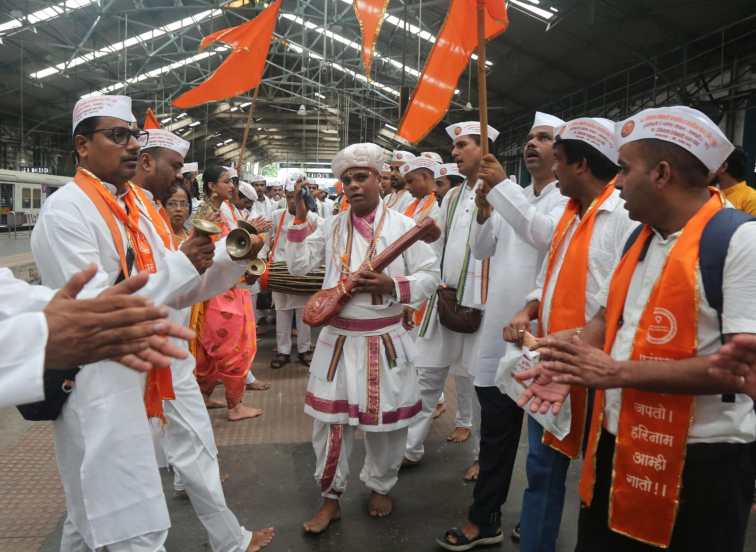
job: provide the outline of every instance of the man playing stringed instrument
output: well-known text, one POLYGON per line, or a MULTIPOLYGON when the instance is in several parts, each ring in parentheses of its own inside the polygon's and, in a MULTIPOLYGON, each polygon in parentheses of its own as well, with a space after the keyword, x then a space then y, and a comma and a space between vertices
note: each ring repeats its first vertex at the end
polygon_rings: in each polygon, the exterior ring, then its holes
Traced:
POLYGON ((616 183, 631 218, 644 223, 627 241, 625 254, 598 298, 603 307, 576 337, 576 330, 566 330, 558 337, 545 337, 540 349, 542 364, 516 377, 538 377, 520 400, 534 409, 558 411, 573 385, 597 388, 589 437, 580 483, 581 507, 576 551, 655 551, 660 547, 676 552, 696 550, 742 552, 754 485, 753 449, 756 438, 756 416, 750 396, 732 393, 732 385, 711 374, 712 356, 723 343, 740 334, 756 334, 756 263, 756 223, 742 212, 727 208, 719 190, 707 187, 711 173, 719 168, 734 148, 716 124, 698 110, 679 106, 645 110, 615 126, 621 171, 616 183))
MULTIPOLYGON (((308 533, 321 533, 334 521, 340 518, 339 498, 345 490, 349 472, 349 458, 357 428, 365 433, 366 458, 360 478, 371 491, 367 512, 374 517, 384 517, 392 513, 393 503, 388 494, 397 482, 407 436, 407 427, 420 409, 411 335, 401 324, 404 305, 417 306, 431 295, 438 282, 437 258, 428 244, 418 242, 407 249, 382 272, 360 271, 353 295, 340 314, 321 330, 312 362, 305 400, 305 412, 313 417, 313 445, 316 457, 316 479, 323 497, 322 507, 303 526, 308 533)), ((288 229, 287 263, 292 274, 303 275, 326 263, 324 288, 331 288, 407 234, 415 225, 412 220, 386 206, 380 197, 380 173, 384 160, 383 149, 373 144, 355 144, 344 149, 333 160, 333 172, 343 183, 351 207, 314 229, 306 224, 291 224, 288 229)), ((306 208, 302 200, 297 202, 297 220, 305 220, 306 208)))
MULTIPOLYGON (((532 320, 539 320, 539 335, 547 335, 566 329, 584 325, 598 310, 596 295, 610 277, 630 232, 638 224, 630 220, 612 180, 618 171, 613 122, 605 119, 579 118, 557 127, 554 147, 555 169, 561 195, 571 198, 557 226, 551 246, 536 283, 536 289, 528 295, 525 307, 515 315, 505 331, 505 340, 519 344, 526 333, 530 331, 532 320)), ((555 551, 565 497, 565 481, 570 460, 578 458, 582 447, 588 403, 585 388, 575 388, 571 400, 572 421, 570 434, 560 441, 544 430, 532 417, 528 417, 528 434, 529 452, 526 467, 528 486, 524 493, 520 522, 520 549, 524 552, 551 552, 555 551)))

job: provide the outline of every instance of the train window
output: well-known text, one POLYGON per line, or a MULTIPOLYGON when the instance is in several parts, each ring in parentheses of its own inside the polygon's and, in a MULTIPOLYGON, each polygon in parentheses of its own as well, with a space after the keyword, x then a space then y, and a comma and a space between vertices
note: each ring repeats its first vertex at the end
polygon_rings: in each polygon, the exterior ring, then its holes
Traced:
POLYGON ((25 210, 31 209, 32 200, 31 197, 31 189, 24 187, 22 190, 22 209, 25 210))
POLYGON ((13 210, 14 206, 14 202, 13 197, 14 189, 13 184, 3 183, 0 186, 0 213, 7 213, 13 210))
POLYGON ((32 208, 35 209, 40 209, 41 205, 41 190, 40 188, 36 188, 32 190, 33 194, 33 204, 32 208))

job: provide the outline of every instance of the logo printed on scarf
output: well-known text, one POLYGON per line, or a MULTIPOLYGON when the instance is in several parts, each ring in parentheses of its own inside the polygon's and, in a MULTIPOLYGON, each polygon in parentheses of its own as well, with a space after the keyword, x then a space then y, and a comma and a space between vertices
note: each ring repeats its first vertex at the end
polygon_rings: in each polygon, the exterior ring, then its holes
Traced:
POLYGON ((649 325, 647 332, 646 339, 649 343, 656 345, 662 345, 671 342, 677 334, 677 321, 671 311, 661 307, 654 308, 654 324, 649 325))

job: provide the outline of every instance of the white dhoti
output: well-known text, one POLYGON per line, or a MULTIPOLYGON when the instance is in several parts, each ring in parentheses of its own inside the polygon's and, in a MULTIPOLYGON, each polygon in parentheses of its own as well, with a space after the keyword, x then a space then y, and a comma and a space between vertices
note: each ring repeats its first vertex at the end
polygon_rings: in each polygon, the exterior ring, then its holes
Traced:
POLYGON ((273 298, 276 314, 276 325, 277 353, 287 355, 291 354, 292 344, 292 323, 296 315, 297 341, 297 352, 301 354, 309 352, 311 345, 311 328, 303 320, 304 306, 310 296, 273 292, 273 298))
MULTIPOLYGON (((164 543, 169 532, 166 530, 146 534, 131 538, 125 541, 110 544, 106 547, 97 547, 94 552, 165 552, 164 543)), ((92 552, 92 550, 86 543, 69 517, 67 516, 64 522, 61 539, 60 552, 92 552)))
MULTIPOLYGON (((337 499, 345 492, 350 471, 349 462, 353 446, 355 427, 341 424, 329 424, 314 420, 313 425, 313 447, 316 457, 316 467, 315 478, 320 488, 323 497, 337 499)), ((361 481, 371 490, 379 494, 388 495, 398 480, 398 473, 402 462, 403 448, 406 439, 407 427, 387 432, 368 432, 364 433, 365 453, 365 461, 360 474, 361 481)))
POLYGON ((416 341, 418 364, 418 381, 419 391, 422 402, 422 409, 409 428, 405 455, 408 460, 415 462, 420 461, 424 454, 424 442, 430 432, 433 411, 443 391, 450 371, 455 375, 457 388, 458 408, 455 423, 457 427, 473 429, 477 457, 479 425, 475 429, 475 405, 472 369, 478 353, 479 333, 471 334, 463 334, 449 330, 436 321, 433 328, 432 337, 419 337, 416 341))
POLYGON ((207 531, 211 550, 215 552, 245 552, 252 538, 252 533, 241 526, 233 512, 227 506, 221 482, 220 471, 211 420, 194 373, 194 358, 190 358, 172 363, 173 387, 176 399, 163 402, 166 423, 163 427, 163 447, 175 473, 174 488, 186 491, 197 516, 207 531))

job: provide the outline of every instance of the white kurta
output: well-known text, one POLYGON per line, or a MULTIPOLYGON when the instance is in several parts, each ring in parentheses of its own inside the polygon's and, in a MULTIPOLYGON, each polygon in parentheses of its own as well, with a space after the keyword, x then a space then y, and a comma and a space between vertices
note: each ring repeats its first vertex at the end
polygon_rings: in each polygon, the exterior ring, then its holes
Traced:
MULTIPOLYGON (((269 237, 269 247, 272 252, 271 262, 285 261, 287 259, 286 254, 288 247, 287 229, 294 222, 295 216, 289 213, 287 209, 281 209, 274 212, 272 219, 273 225, 269 237), (273 248, 276 241, 276 233, 280 227, 281 231, 274 251, 273 248), (281 225, 281 217, 284 217, 283 223, 281 225)), ((291 310, 303 308, 309 298, 308 295, 284 293, 273 291, 272 294, 276 311, 285 310, 291 310)), ((323 221, 314 213, 308 212, 307 218, 308 224, 318 226, 323 221)))
POLYGON ((324 200, 316 200, 317 205, 318 209, 317 213, 320 218, 325 220, 333 216, 334 202, 328 198, 324 200))
MULTIPOLYGON (((427 196, 422 199, 411 218, 417 223, 421 222, 424 218, 429 217, 433 218, 440 227, 443 222, 441 219, 441 209, 434 197, 430 207, 428 209, 426 202, 431 200, 430 196, 427 196)), ((407 208, 411 205, 411 201, 407 208)))
POLYGON ((407 189, 397 191, 393 191, 384 199, 384 203, 390 208, 395 210, 400 213, 404 213, 407 207, 414 199, 407 189))
MULTIPOLYGON (((725 335, 743 333, 756 334, 756 223, 750 222, 743 225, 733 234, 724 264, 722 292, 723 291, 722 331, 725 335)), ((724 442, 731 443, 749 443, 756 440, 756 416, 752 399, 743 394, 736 394, 735 402, 723 402, 721 395, 699 395, 694 398, 693 417, 688 434, 688 444, 724 442)), ((650 242, 645 258, 638 263, 632 277, 623 312, 623 323, 617 334, 610 356, 617 360, 627 360, 631 357, 634 338, 644 310, 654 286, 661 274, 667 257, 682 232, 677 232, 665 238, 655 233, 650 242)), ((697 263, 696 271, 698 298, 697 352, 700 357, 715 353, 721 346, 719 323, 716 312, 709 304, 704 289, 700 268, 697 263)), ((605 394, 605 428, 616 436, 622 397, 621 389, 608 389, 605 394)), ((600 293, 599 304, 606 307, 609 285, 608 281, 600 293)))
POLYGON ((508 182, 495 187, 487 196, 495 211, 482 226, 475 222, 470 240, 473 256, 480 259, 491 256, 488 304, 493 307, 485 310, 481 327, 480 349, 475 368, 475 385, 481 387, 494 386, 496 372, 500 358, 505 354, 507 345, 502 336, 503 329, 524 305, 527 294, 535 287, 536 278, 549 247, 552 234, 568 200, 561 195, 555 183, 548 184, 537 197, 530 186, 512 194, 523 201, 517 204, 517 210, 502 210, 497 207, 498 202, 491 197, 502 186, 517 186, 508 182), (506 215, 513 220, 509 222, 502 215, 506 215), (539 239, 532 239, 535 234, 539 239))
MULTIPOLYGON (((476 211, 474 187, 468 186, 466 182, 444 196, 437 219, 442 232, 441 238, 432 244, 440 263, 444 262, 441 268, 441 284, 446 284, 449 288, 457 289, 462 277, 470 232, 476 211), (457 207, 449 221, 450 213, 456 201, 457 207)), ((480 331, 470 334, 461 334, 448 329, 439 322, 437 311, 437 304, 434 297, 428 304, 427 311, 420 328, 416 342, 418 350, 419 365, 423 367, 436 368, 453 366, 453 373, 460 375, 474 375, 474 368, 478 353, 478 340, 480 331)), ((484 310, 480 296, 482 272, 481 262, 470 255, 462 294, 462 305, 484 310)))
MULTIPOLYGON (((145 376, 109 360, 85 366, 76 378, 76 386, 54 426, 58 464, 65 491, 69 518, 89 547, 96 548, 148 533, 166 530, 170 525, 157 467, 151 434, 143 402, 145 376)), ((84 192, 75 183, 68 183, 45 203, 32 235, 32 250, 44 284, 61 287, 75 272, 94 262, 100 270, 86 288, 97 291, 112 285, 120 271, 119 258, 107 225, 84 192)), ((184 253, 167 250, 141 208, 140 227, 151 245, 157 270, 139 294, 149 297, 156 303, 180 309, 213 297, 228 288, 226 281, 240 278, 245 268, 245 262, 233 262, 226 253, 224 239, 218 243, 214 264, 201 277, 184 253)), ((115 220, 121 230, 126 250, 126 233, 121 223, 115 220)), ((106 185, 113 194, 116 188, 106 185)))
MULTIPOLYGON (((639 223, 630 219, 617 190, 597 209, 588 255, 588 271, 586 279, 585 300, 585 320, 589 321, 600 309, 598 294, 609 279, 621 258, 624 247, 633 230, 639 223)), ((568 247, 581 220, 577 216, 568 229, 556 256, 552 275, 544 298, 542 327, 546 335, 550 333, 549 326, 553 295, 568 247)), ((541 300, 547 267, 544 261, 537 279, 535 290, 528 295, 527 301, 541 300)))
MULTIPOLYGON (((357 323, 381 319, 395 319, 376 331, 345 330, 326 325, 320 333, 311 365, 305 401, 305 412, 322 423, 355 425, 368 432, 387 432, 406 427, 421 407, 418 396, 415 366, 416 356, 412 339, 400 322, 403 304, 416 306, 431 296, 438 283, 437 263, 432 248, 423 242, 417 242, 382 272, 396 281, 396 298, 383 295, 381 304, 372 305, 372 296, 364 294, 355 295, 340 313, 340 317, 357 323), (342 352, 335 366, 332 381, 327 381, 339 336, 344 336, 342 352), (388 361, 385 339, 391 343, 396 357, 394 365, 388 361)), ((328 220, 301 242, 290 241, 287 251, 287 263, 292 274, 303 275, 326 262, 325 288, 336 287, 341 275, 341 258, 346 241, 347 227, 351 209, 328 220)), ((388 208, 382 232, 376 246, 376 255, 416 226, 412 220, 388 208)), ((365 257, 369 243, 355 230, 353 236, 350 270, 357 271, 365 257)), ((374 225, 379 223, 385 208, 382 201, 377 209, 374 225)), ((295 231, 303 231, 305 225, 289 227, 295 231)))
POLYGON ((250 218, 264 217, 267 220, 271 220, 274 209, 273 206, 273 202, 266 196, 262 196, 262 199, 258 198, 258 200, 254 202, 250 211, 250 218))
POLYGON ((0 348, 4 352, 0 361, 0 408, 44 400, 43 377, 48 330, 46 319, 42 312, 56 292, 43 286, 32 286, 14 277, 8 268, 0 268, 0 348))

